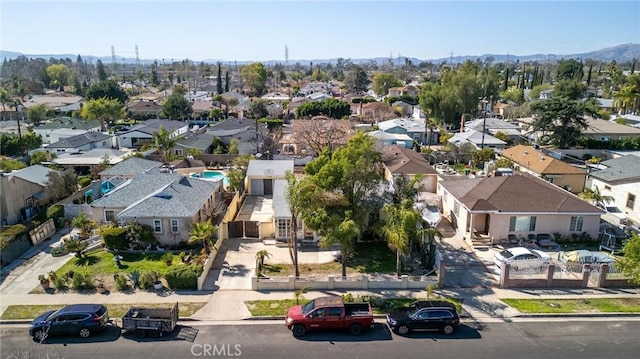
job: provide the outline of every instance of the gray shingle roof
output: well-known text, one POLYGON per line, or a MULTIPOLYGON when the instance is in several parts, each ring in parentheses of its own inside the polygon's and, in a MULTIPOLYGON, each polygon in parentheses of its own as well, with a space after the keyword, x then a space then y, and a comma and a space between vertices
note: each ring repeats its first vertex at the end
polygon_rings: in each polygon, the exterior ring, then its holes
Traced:
MULTIPOLYGON (((136 203, 132 204, 118 215, 118 217, 140 217, 144 216, 169 217, 192 217, 196 214, 211 195, 215 191, 222 185, 220 181, 209 181, 180 175, 168 174, 162 174, 175 178, 168 184, 157 188, 154 192, 150 192, 146 197, 136 203)), ((143 174, 140 177, 148 176, 143 174)))
POLYGON ((148 170, 159 168, 162 164, 161 162, 153 161, 141 158, 135 157, 131 157, 99 173, 100 176, 125 176, 129 177, 134 175, 143 173, 148 170))
POLYGON ((82 134, 70 137, 48 145, 47 148, 77 148, 88 144, 93 143, 104 141, 112 138, 114 136, 98 132, 87 132, 82 134))
POLYGON ((608 168, 591 172, 590 176, 606 182, 612 182, 627 181, 640 180, 640 157, 633 155, 625 155, 614 159, 604 161, 599 164, 609 167, 608 168))
POLYGON ((149 134, 152 134, 159 131, 160 127, 164 127, 168 131, 172 132, 188 125, 184 122, 180 121, 174 121, 158 119, 149 119, 142 124, 137 126, 132 127, 130 130, 119 133, 117 134, 119 135, 136 131, 149 134))
POLYGON ((11 177, 16 177, 32 183, 34 183, 45 187, 48 181, 47 175, 51 172, 59 172, 41 165, 37 164, 12 172, 7 176, 11 177))
POLYGON ((481 178, 438 182, 445 188, 457 199, 472 211, 492 211, 512 213, 588 213, 599 214, 603 213, 598 208, 586 202, 556 186, 545 181, 529 175, 521 175, 481 178))
POLYGON ((84 129, 88 130, 100 127, 100 121, 98 120, 85 121, 78 118, 74 118, 62 117, 60 118, 54 119, 47 123, 43 123, 35 128, 39 130, 44 129, 84 129))

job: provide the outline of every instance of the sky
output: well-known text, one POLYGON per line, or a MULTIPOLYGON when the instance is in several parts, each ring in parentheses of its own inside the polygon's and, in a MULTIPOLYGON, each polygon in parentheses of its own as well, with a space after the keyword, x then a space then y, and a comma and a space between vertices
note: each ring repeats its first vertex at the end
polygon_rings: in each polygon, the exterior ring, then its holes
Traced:
POLYGON ((640 0, 616 1, 455 1, 417 0, 413 1, 317 0, 266 1, 262 0, 163 0, 60 1, 48 0, 0 0, 0 50, 30 54, 71 54, 110 56, 112 45, 117 56, 136 58, 136 44, 141 59, 173 60, 276 61, 284 62, 286 44, 289 60, 329 59, 334 58, 413 57, 424 60, 466 55, 501 54, 527 55, 539 53, 565 55, 591 51, 626 43, 640 43, 640 0))

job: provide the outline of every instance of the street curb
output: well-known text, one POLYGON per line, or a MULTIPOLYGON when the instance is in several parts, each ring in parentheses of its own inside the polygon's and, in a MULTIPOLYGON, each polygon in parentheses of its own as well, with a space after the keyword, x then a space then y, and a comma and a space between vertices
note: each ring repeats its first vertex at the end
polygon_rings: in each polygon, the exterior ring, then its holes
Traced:
POLYGON ((524 313, 512 316, 512 317, 525 318, 584 318, 592 318, 615 317, 640 317, 640 313, 632 313, 616 312, 614 313, 524 313))

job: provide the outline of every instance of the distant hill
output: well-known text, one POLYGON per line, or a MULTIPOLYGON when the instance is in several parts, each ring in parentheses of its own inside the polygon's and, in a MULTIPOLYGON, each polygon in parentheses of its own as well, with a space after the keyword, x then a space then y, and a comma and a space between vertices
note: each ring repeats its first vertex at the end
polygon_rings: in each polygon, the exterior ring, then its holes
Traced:
MULTIPOLYGON (((627 62, 636 59, 640 59, 640 44, 628 43, 585 53, 573 54, 543 54, 521 55, 498 54, 466 55, 432 59, 420 59, 413 57, 408 58, 415 64, 426 61, 438 64, 445 62, 461 63, 470 60, 474 61, 478 59, 483 60, 488 57, 493 57, 494 62, 519 61, 554 61, 573 58, 590 59, 607 62, 614 60, 618 62, 627 62)), ((31 58, 54 58, 59 59, 69 58, 73 60, 77 59, 77 54, 24 54, 17 52, 0 50, 0 61, 7 59, 14 59, 22 55, 31 58)), ((298 63, 306 65, 312 62, 316 64, 333 63, 337 62, 337 58, 329 59, 289 59, 290 64, 298 63)), ((389 61, 389 57, 375 57, 373 58, 365 58, 349 59, 354 63, 364 63, 372 61, 380 64, 389 61)), ((109 65, 113 59, 109 56, 100 57, 81 54, 84 60, 96 62, 98 59, 109 65)), ((121 63, 135 63, 137 59, 116 56, 116 62, 121 63)), ((223 62, 228 64, 236 62, 232 60, 206 59, 202 62, 209 63, 223 62)), ((141 64, 152 64, 157 59, 140 59, 141 64)), ((394 63, 399 65, 404 63, 404 57, 393 58, 394 63)), ((280 60, 259 60, 263 62, 284 62, 280 60)), ((237 61, 238 65, 250 63, 250 61, 237 61)), ((197 63, 201 62, 193 60, 197 63)))

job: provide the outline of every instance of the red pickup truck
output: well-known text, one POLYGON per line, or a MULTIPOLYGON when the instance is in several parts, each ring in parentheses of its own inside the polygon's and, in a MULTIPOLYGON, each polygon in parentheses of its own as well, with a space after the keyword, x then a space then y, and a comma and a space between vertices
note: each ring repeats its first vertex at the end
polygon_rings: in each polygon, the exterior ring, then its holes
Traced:
POLYGON ((306 304, 294 306, 289 309, 285 321, 286 327, 291 331, 295 337, 300 337, 305 335, 308 331, 317 330, 347 330, 350 334, 355 336, 360 335, 363 331, 371 328, 374 323, 374 318, 371 306, 368 302, 357 303, 349 302, 345 303, 341 297, 337 296, 331 296, 329 297, 321 297, 311 301, 306 304))

